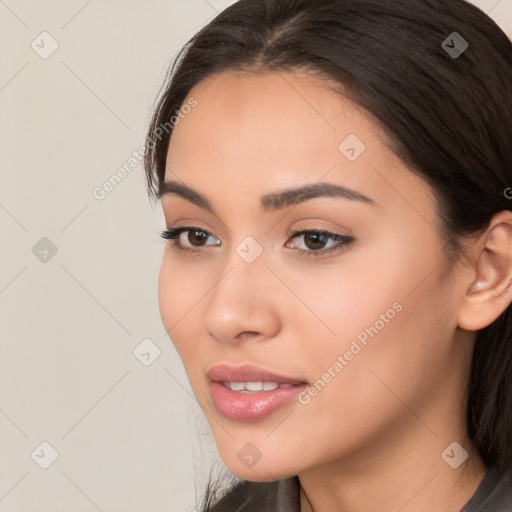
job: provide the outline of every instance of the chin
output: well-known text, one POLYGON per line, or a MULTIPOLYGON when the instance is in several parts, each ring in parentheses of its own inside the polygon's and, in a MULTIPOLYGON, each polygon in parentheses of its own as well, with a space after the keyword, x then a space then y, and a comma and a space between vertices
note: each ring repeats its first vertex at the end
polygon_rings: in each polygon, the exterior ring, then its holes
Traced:
POLYGON ((244 461, 244 453, 241 454, 239 459, 238 452, 234 457, 231 451, 228 456, 220 453, 222 461, 229 471, 237 477, 241 479, 256 482, 268 482, 288 478, 297 474, 297 468, 288 460, 286 464, 283 464, 283 461, 273 459, 265 460, 264 456, 255 462, 256 459, 244 461))

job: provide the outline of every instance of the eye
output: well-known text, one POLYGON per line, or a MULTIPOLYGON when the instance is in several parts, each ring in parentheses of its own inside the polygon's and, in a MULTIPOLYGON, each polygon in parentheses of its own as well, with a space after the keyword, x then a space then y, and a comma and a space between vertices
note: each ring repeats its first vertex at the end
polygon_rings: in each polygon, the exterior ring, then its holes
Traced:
MULTIPOLYGON (((298 239, 302 239, 300 243, 296 244, 294 248, 298 249, 300 255, 305 257, 316 256, 322 256, 328 254, 345 250, 354 240, 352 236, 341 235, 322 230, 310 230, 300 229, 291 233, 291 240, 298 239)), ((290 247, 288 242, 285 247, 290 247)))
POLYGON ((160 236, 166 240, 174 240, 172 247, 185 252, 195 252, 196 248, 200 249, 208 245, 220 245, 220 241, 211 233, 203 229, 192 226, 183 226, 180 227, 169 229, 162 231, 160 236), (214 239, 217 243, 209 244, 205 243, 210 239, 214 239))
MULTIPOLYGON (((311 230, 302 229, 292 232, 290 240, 302 239, 301 243, 290 245, 290 241, 284 246, 297 249, 299 254, 304 257, 317 257, 345 250, 354 240, 352 236, 341 235, 322 230, 311 230)), ((184 252, 197 252, 209 245, 214 245, 218 246, 222 244, 213 234, 206 230, 192 226, 181 226, 183 227, 170 228, 161 232, 161 237, 166 240, 173 241, 172 248, 184 252), (214 243, 206 243, 211 239, 214 243)))

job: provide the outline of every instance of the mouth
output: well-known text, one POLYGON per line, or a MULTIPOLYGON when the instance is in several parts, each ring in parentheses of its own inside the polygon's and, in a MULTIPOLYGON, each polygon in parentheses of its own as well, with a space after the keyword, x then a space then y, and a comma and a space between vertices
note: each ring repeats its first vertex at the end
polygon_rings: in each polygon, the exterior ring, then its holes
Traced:
POLYGON ((217 411, 227 418, 237 421, 256 421, 267 417, 296 398, 309 384, 303 380, 282 376, 264 369, 249 365, 238 367, 221 364, 213 367, 207 372, 207 376, 210 380, 210 393, 217 411))
POLYGON ((307 384, 304 380, 286 377, 252 365, 245 365, 238 367, 231 366, 227 364, 220 364, 212 367, 207 373, 207 377, 214 382, 241 383, 266 383, 277 384, 278 386, 307 384))
POLYGON ((280 384, 276 382, 266 382, 262 381, 248 382, 231 382, 223 381, 222 383, 229 389, 236 392, 247 393, 251 393, 265 391, 272 391, 276 389, 283 389, 290 388, 301 384, 280 384))

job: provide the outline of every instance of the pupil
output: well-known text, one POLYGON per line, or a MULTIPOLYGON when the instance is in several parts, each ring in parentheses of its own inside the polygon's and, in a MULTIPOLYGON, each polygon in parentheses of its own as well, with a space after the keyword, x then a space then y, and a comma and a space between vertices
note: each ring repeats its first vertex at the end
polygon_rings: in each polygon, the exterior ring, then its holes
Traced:
POLYGON ((325 244, 324 235, 320 233, 307 233, 305 236, 305 240, 306 246, 310 249, 322 249, 325 244))
POLYGON ((205 240, 207 237, 206 233, 201 231, 189 231, 188 240, 192 245, 201 246, 201 242, 205 240))

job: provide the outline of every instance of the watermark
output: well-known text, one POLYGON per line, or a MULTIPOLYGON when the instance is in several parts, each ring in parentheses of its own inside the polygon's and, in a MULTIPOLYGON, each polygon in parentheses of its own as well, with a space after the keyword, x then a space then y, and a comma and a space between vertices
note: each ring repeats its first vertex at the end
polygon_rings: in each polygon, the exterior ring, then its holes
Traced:
MULTIPOLYGON (((175 126, 179 123, 180 119, 184 119, 198 103, 194 97, 190 97, 186 104, 182 105, 181 107, 175 115, 171 116, 170 120, 158 126, 154 131, 155 135, 158 140, 161 140, 164 131, 168 134, 173 130, 175 126)), ((155 139, 150 139, 147 145, 148 145, 149 149, 152 149, 156 143, 155 139)))
POLYGON ((31 44, 31 48, 43 59, 47 59, 58 49, 59 45, 56 39, 52 35, 45 31, 43 31, 33 40, 31 44))
POLYGON ((252 236, 247 237, 237 246, 236 251, 237 253, 246 263, 251 264, 262 254, 263 250, 261 246, 252 236))
POLYGON ((262 452, 251 442, 247 442, 237 453, 238 458, 246 467, 251 468, 260 460, 263 456, 262 452))
MULTIPOLYGON (((143 159, 147 152, 147 148, 152 149, 157 143, 155 139, 149 139, 146 143, 140 146, 137 150, 133 151, 131 156, 125 161, 123 165, 116 170, 102 185, 96 187, 91 191, 94 198, 101 201, 121 183, 143 159)), ((159 140, 163 137, 164 132, 169 134, 179 122, 182 119, 191 112, 192 108, 196 107, 198 103, 195 98, 190 97, 187 102, 180 108, 178 112, 174 115, 166 122, 158 126, 154 131, 155 138, 159 140)))
POLYGON ((339 151, 351 162, 357 160, 366 149, 365 144, 354 134, 349 134, 338 146, 339 151))
POLYGON ((47 237, 42 237, 32 248, 32 252, 42 263, 46 263, 52 259, 58 251, 57 246, 47 237))
POLYGON ((507 187, 504 191, 504 197, 509 200, 512 199, 512 187, 507 187))
POLYGON ((458 443, 454 441, 442 452, 441 456, 444 461, 453 469, 457 469, 468 457, 468 452, 458 443))
POLYGON ((158 346, 149 338, 145 338, 141 343, 137 345, 133 351, 134 356, 145 366, 149 366, 160 356, 161 352, 158 346))
POLYGON ((467 41, 457 32, 453 32, 443 41, 441 46, 446 53, 453 59, 457 59, 468 49, 469 45, 467 41))
POLYGON ((47 469, 56 461, 59 456, 59 454, 55 448, 47 441, 43 441, 33 450, 31 454, 31 458, 43 469, 47 469))
POLYGON ((336 361, 322 374, 321 378, 307 388, 298 395, 297 399, 301 404, 306 405, 311 402, 311 398, 317 396, 326 386, 330 382, 353 360, 355 355, 359 354, 363 348, 367 346, 369 337, 373 340, 384 328, 392 320, 402 311, 403 307, 401 303, 397 301, 384 313, 380 314, 379 319, 375 321, 373 325, 362 330, 351 343, 350 347, 342 355, 338 355, 336 361))

